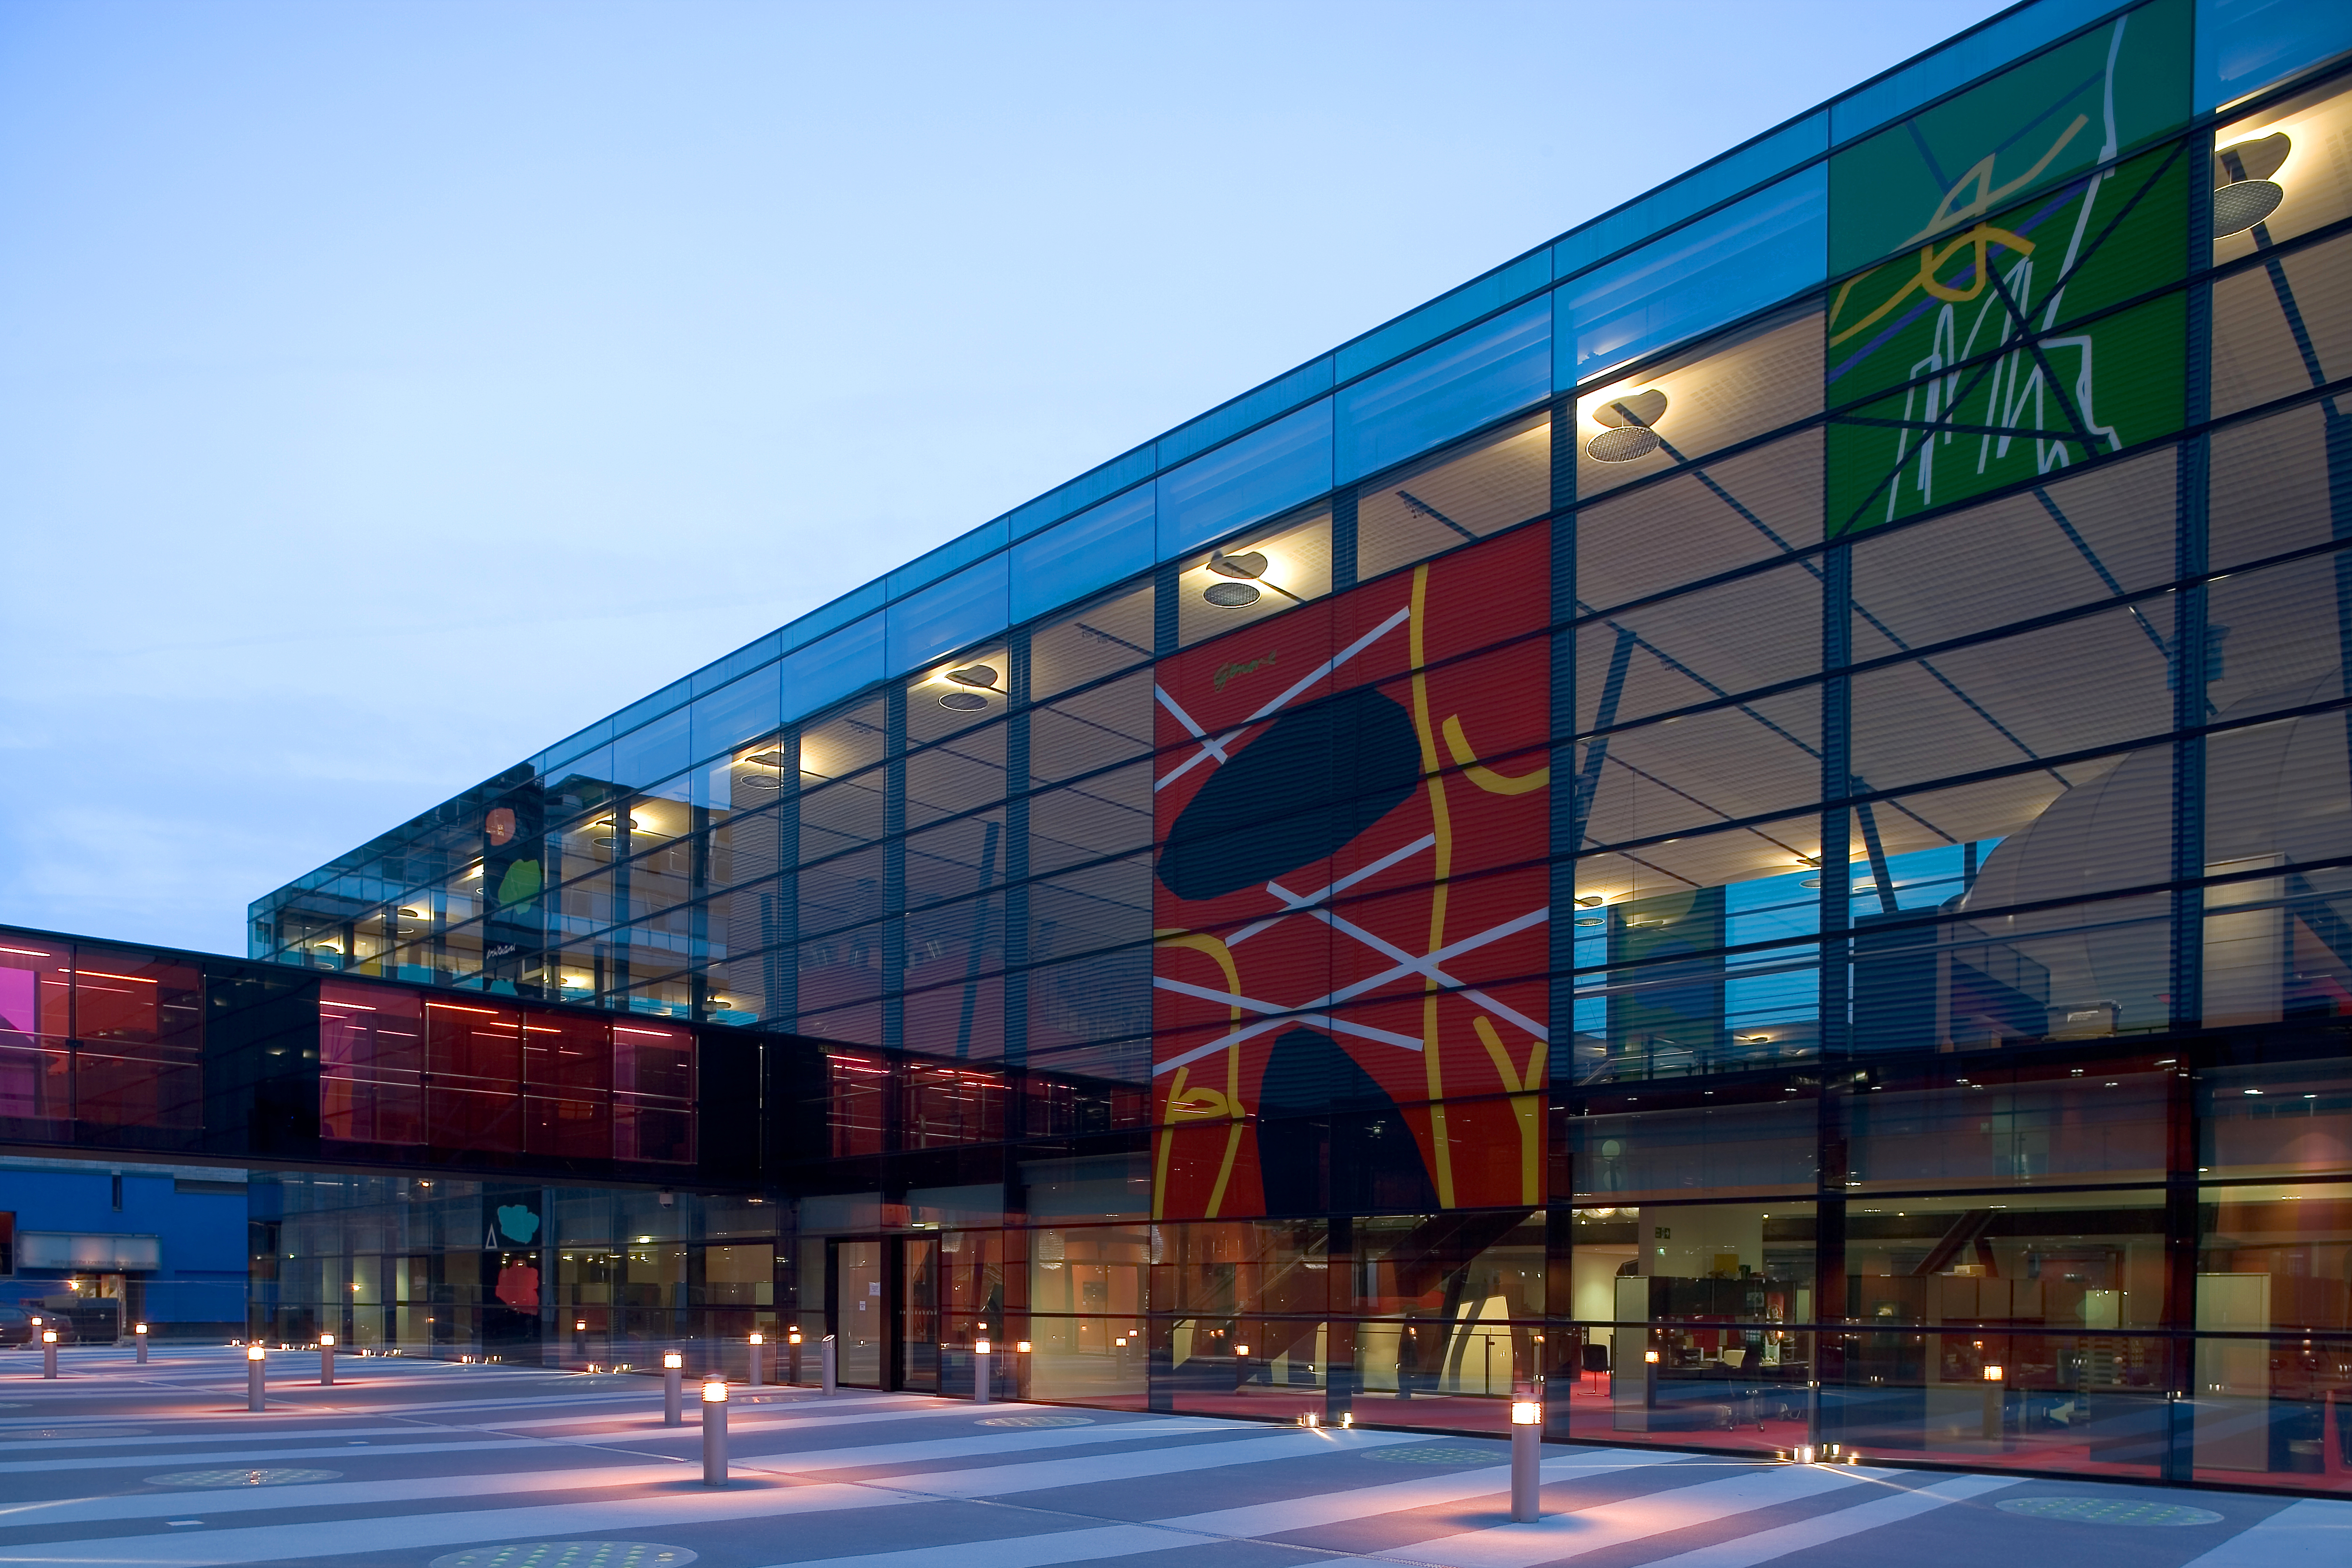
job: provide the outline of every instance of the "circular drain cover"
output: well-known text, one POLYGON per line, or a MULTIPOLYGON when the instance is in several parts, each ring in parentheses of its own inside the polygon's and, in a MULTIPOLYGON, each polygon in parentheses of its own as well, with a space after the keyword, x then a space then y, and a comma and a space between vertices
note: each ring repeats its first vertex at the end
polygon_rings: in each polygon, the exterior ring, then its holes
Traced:
POLYGON ((986 1426, 1004 1427, 1056 1427, 1095 1424, 1091 1418, 1070 1415, 1008 1415, 982 1419, 976 1424, 986 1426))
POLYGON ((147 1478, 147 1485, 199 1488, 256 1487, 304 1483, 339 1479, 341 1471, 300 1468, 216 1468, 170 1472, 147 1478))
POLYGON ((2005 1500, 1995 1504, 2001 1511, 2038 1518, 2126 1526, 2193 1526, 2220 1522, 2223 1516, 2218 1512, 2191 1507, 2122 1498, 2070 1496, 2005 1500))
POLYGON ((26 1428, 0 1429, 0 1439, 42 1439, 57 1442, 71 1442, 83 1439, 118 1438, 148 1436, 151 1429, 138 1426, 90 1426, 87 1427, 26 1428))
POLYGON ((457 1552, 433 1559, 426 1568, 680 1568, 698 1560, 698 1553, 686 1548, 628 1541, 570 1541, 519 1543, 457 1552))
POLYGON ((1428 1464, 1452 1464, 1493 1463, 1502 1457, 1492 1450, 1449 1446, 1384 1447, 1366 1451, 1362 1457, 1381 1460, 1428 1464))

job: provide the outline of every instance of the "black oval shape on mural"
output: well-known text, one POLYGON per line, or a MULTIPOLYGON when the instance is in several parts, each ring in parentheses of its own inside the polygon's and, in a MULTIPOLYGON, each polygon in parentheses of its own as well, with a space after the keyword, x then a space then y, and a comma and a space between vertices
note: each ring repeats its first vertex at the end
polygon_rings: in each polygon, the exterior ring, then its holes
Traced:
POLYGON ((1335 852, 1403 801, 1420 784, 1420 745, 1411 717, 1397 701, 1366 686, 1327 702, 1283 715, 1221 765, 1178 816, 1157 861, 1158 879, 1180 899, 1192 900, 1213 898, 1269 880, 1335 852))

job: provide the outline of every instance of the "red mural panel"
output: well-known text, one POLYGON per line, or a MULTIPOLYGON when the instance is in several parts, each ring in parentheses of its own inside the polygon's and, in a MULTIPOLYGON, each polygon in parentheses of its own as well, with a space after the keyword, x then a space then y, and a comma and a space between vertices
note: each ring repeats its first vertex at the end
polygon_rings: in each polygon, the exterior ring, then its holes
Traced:
POLYGON ((1154 992, 1155 1215, 1196 1218, 1352 1208, 1469 1207, 1540 1203, 1542 1105, 1547 1055, 1549 652, 1549 539, 1539 528, 1498 539, 1185 651, 1158 665, 1154 992))

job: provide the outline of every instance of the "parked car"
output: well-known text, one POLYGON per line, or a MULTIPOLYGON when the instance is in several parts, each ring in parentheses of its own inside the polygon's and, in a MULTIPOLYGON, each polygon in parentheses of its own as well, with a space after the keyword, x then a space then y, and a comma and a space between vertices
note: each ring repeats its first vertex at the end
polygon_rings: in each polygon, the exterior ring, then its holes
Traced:
POLYGON ((0 1306, 0 1347, 40 1344, 42 1330, 56 1329, 59 1343, 74 1343, 79 1337, 73 1321, 61 1314, 46 1311, 37 1312, 26 1308, 0 1306), (37 1328, 35 1321, 40 1319, 37 1328))

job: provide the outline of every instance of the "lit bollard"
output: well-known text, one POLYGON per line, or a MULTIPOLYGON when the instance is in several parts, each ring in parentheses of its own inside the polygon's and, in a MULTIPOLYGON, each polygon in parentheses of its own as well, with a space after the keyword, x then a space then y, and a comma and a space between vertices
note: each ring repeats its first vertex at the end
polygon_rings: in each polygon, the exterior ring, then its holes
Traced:
POLYGON ((754 1388, 764 1384, 763 1372, 764 1335, 755 1331, 749 1335, 747 1385, 754 1388))
POLYGON ((800 1384, 802 1377, 802 1353, 803 1333, 796 1326, 789 1331, 786 1340, 788 1363, 786 1383, 795 1385, 800 1384))
POLYGON ((135 1325, 134 1331, 137 1363, 146 1363, 149 1359, 149 1325, 143 1321, 135 1325))
POLYGON ((974 1404, 989 1404, 991 1397, 991 1363, 992 1341, 983 1338, 975 1340, 973 1352, 974 1404))
POLYGON ((701 1419, 704 1484, 714 1488, 729 1484, 728 1424, 728 1388, 723 1379, 714 1377, 705 1381, 701 1393, 701 1419))
POLYGON ((2000 1443, 2004 1438, 2005 1417, 2005 1368, 1998 1363, 1983 1365, 1981 1375, 1984 1385, 1981 1432, 1982 1438, 1987 1442, 2000 1443))
POLYGON ((681 1352, 673 1352, 663 1354, 665 1388, 665 1426, 678 1426, 683 1425, 682 1404, 682 1371, 683 1358, 681 1352))
POLYGON ((248 1412, 263 1412, 266 1406, 266 1351, 260 1344, 251 1344, 246 1349, 248 1366, 248 1412))
POLYGON ((1537 1400, 1516 1400, 1511 1405, 1511 1516, 1514 1522, 1535 1522, 1540 1516, 1540 1448, 1542 1431, 1542 1404, 1537 1400))
POLYGON ((56 1379, 58 1375, 58 1331, 53 1329, 45 1329, 42 1333, 44 1359, 44 1371, 42 1375, 46 1379, 56 1379))
POLYGON ((335 1382, 335 1358, 336 1336, 331 1333, 323 1333, 320 1335, 320 1381, 322 1385, 332 1385, 335 1382))
POLYGON ((1013 1387, 1012 1392, 1016 1400, 1027 1397, 1027 1382, 1024 1374, 1024 1363, 1020 1358, 1030 1356, 1033 1347, 1031 1341, 1017 1341, 1014 1347, 1015 1359, 1013 1364, 1013 1387))
POLYGON ((835 1335, 829 1334, 823 1337, 820 1347, 821 1354, 821 1390, 824 1396, 835 1395, 838 1387, 837 1344, 835 1335))
POLYGON ((1237 1394, 1244 1391, 1251 1377, 1249 1363, 1250 1348, 1246 1342, 1234 1344, 1235 1375, 1235 1390, 1237 1394))

